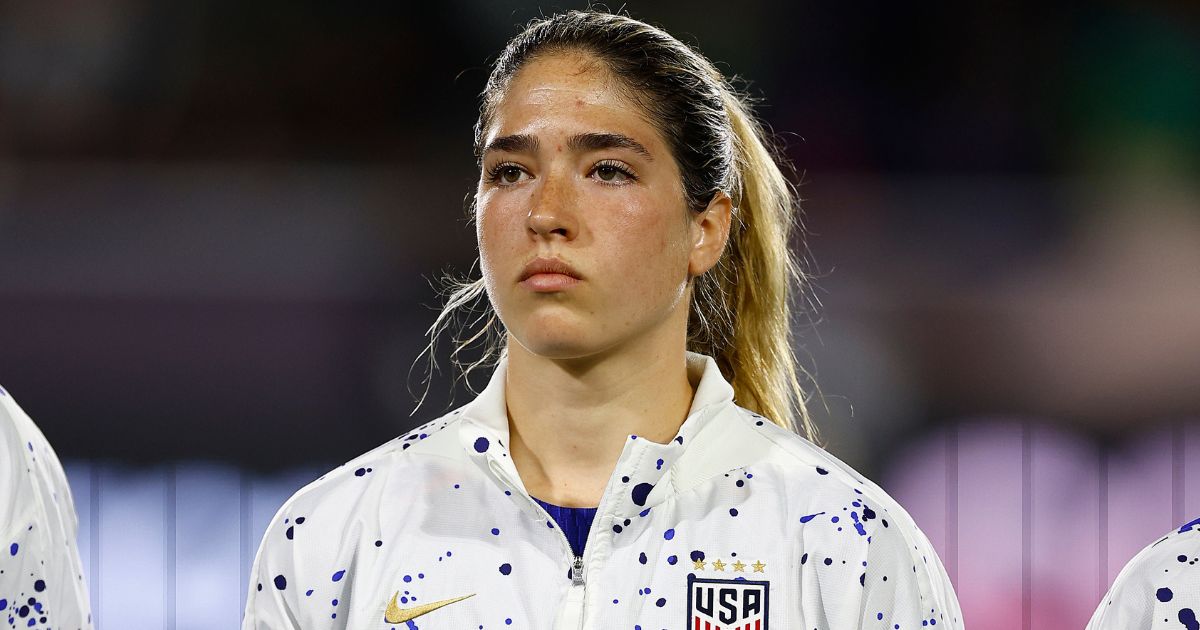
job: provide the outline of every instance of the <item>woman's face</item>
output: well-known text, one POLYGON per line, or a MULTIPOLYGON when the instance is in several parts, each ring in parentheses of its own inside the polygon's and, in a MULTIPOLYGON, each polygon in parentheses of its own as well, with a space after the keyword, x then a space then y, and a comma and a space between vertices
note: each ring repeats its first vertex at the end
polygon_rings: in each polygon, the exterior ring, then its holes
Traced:
POLYGON ((686 332, 689 276, 701 273, 715 263, 712 229, 686 209, 679 170, 665 142, 638 107, 620 94, 606 70, 595 59, 576 54, 557 54, 531 61, 514 76, 483 136, 482 170, 476 198, 477 230, 483 276, 488 295, 512 338, 534 354, 558 359, 579 358, 617 348, 677 325, 680 340, 686 332), (538 261, 567 264, 571 270, 566 276, 552 265, 529 277, 529 265, 538 261))

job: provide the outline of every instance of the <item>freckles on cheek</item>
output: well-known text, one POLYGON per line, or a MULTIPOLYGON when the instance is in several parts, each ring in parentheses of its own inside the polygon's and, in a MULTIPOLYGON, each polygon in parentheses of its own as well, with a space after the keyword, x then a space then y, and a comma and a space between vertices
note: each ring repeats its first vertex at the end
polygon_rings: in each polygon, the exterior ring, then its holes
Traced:
POLYGON ((504 199, 503 203, 497 202, 480 203, 476 216, 478 228, 481 234, 486 233, 494 239, 498 237, 502 239, 509 235, 523 235, 528 214, 528 208, 523 199, 504 199))

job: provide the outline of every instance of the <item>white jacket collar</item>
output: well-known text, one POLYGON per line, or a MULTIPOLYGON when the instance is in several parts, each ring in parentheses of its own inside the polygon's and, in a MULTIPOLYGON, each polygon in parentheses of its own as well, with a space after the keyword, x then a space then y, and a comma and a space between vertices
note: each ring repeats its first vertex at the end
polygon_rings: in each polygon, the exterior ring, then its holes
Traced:
MULTIPOLYGON (((659 482, 701 434, 723 410, 733 409, 733 388, 724 378, 714 359, 705 355, 687 352, 687 367, 690 374, 700 373, 700 379, 687 416, 672 440, 663 445, 638 436, 631 436, 627 439, 605 494, 612 495, 605 511, 617 514, 635 514, 659 502, 673 490, 675 483, 663 484, 659 482)), ((460 440, 464 449, 487 472, 526 494, 509 452, 509 427, 504 389, 508 360, 501 359, 484 390, 472 401, 461 408, 460 440)))

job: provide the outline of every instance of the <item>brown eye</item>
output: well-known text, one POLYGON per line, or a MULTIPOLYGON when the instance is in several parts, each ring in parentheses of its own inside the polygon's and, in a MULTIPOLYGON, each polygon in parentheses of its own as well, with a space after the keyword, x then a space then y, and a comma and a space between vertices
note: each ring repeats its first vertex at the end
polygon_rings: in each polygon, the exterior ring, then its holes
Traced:
POLYGON ((513 184, 520 180, 521 174, 521 170, 517 167, 512 165, 508 165, 501 168, 499 172, 499 177, 502 182, 508 184, 513 184))
POLYGON ((621 175, 620 171, 615 167, 606 165, 603 165, 597 168, 597 173, 602 180, 607 181, 612 181, 620 175, 621 175))
POLYGON ((529 174, 520 166, 511 162, 502 162, 486 170, 482 178, 488 183, 504 186, 510 186, 518 183, 522 180, 522 176, 529 174))
POLYGON ((593 167, 592 174, 602 181, 611 184, 624 184, 637 178, 628 170, 617 164, 602 162, 593 167))

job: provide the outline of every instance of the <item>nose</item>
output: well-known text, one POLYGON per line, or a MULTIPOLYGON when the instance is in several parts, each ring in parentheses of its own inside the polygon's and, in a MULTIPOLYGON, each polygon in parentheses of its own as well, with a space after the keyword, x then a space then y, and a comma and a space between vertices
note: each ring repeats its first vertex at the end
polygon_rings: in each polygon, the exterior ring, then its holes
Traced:
POLYGON ((531 206, 527 219, 527 227, 532 238, 552 239, 555 235, 571 241, 577 236, 578 223, 575 207, 575 196, 570 183, 565 177, 549 175, 543 178, 541 188, 530 198, 531 206))

